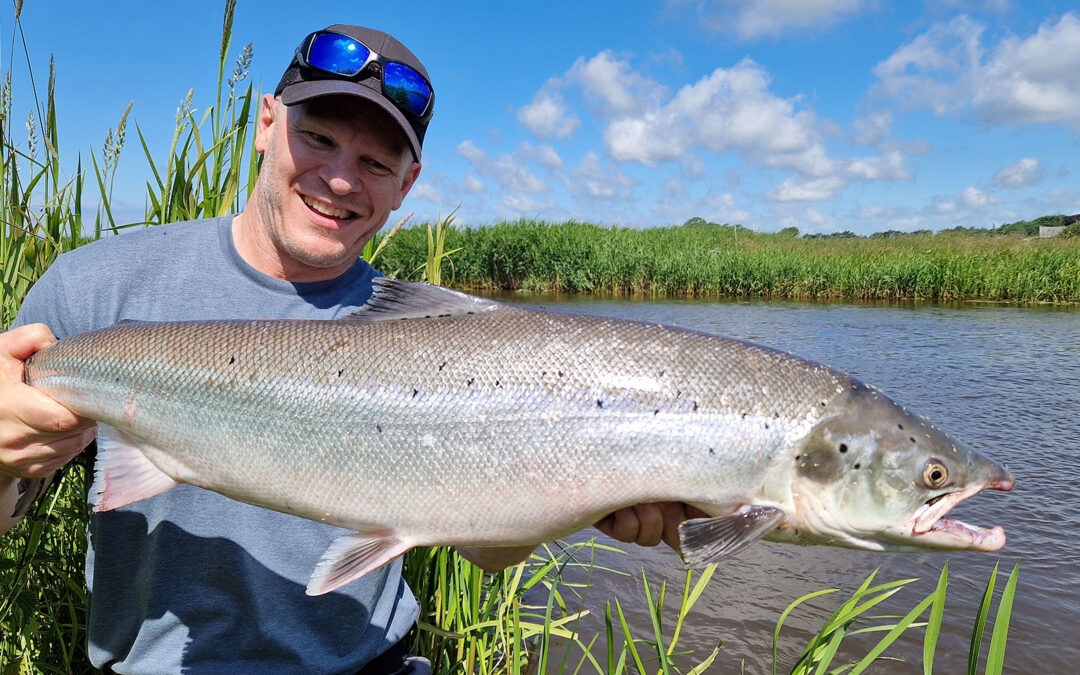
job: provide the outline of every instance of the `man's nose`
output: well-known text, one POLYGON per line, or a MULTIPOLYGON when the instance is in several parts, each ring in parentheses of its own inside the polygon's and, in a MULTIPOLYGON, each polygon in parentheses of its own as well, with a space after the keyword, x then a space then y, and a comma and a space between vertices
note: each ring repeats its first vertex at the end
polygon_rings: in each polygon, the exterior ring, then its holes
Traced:
POLYGON ((352 163, 344 160, 340 159, 326 163, 320 173, 323 179, 334 194, 343 195, 353 191, 359 183, 358 170, 352 163))

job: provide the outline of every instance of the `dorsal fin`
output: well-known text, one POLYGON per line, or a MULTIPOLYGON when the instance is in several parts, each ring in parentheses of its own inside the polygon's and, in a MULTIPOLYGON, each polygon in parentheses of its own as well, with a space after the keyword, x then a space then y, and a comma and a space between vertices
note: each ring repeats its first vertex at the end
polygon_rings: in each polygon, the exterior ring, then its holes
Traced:
POLYGON ((504 306, 498 302, 430 284, 377 277, 374 281, 373 294, 367 303, 342 319, 347 320, 380 321, 403 319, 460 316, 494 310, 504 306))

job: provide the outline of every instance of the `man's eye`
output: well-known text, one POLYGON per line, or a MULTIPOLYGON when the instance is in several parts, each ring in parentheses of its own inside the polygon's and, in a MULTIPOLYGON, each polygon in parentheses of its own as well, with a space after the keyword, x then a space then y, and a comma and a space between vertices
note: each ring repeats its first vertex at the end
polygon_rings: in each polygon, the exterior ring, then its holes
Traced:
POLYGON ((323 146, 329 146, 333 144, 330 139, 317 133, 311 132, 306 132, 305 136, 306 135, 309 140, 315 144, 323 146))

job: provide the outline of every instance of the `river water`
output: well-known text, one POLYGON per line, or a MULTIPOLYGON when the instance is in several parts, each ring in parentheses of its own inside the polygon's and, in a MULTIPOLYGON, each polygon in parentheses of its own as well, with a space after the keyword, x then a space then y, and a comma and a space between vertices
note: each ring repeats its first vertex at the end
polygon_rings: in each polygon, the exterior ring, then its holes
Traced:
MULTIPOLYGON (((684 627, 678 647, 692 650, 699 660, 723 643, 710 673, 769 672, 774 624, 787 604, 806 593, 827 588, 841 589, 793 612, 781 634, 779 672, 788 672, 810 637, 871 572, 879 568, 877 582, 920 578, 881 606, 881 613, 904 614, 933 591, 942 566, 949 562, 949 584, 944 623, 935 656, 934 673, 965 673, 972 629, 981 597, 995 563, 999 562, 998 597, 1015 562, 1021 565, 1005 660, 1006 672, 1074 672, 1080 660, 1080 451, 1080 309, 991 305, 954 306, 699 300, 609 300, 581 297, 516 296, 503 299, 526 306, 669 323, 761 342, 827 364, 874 385, 969 447, 1008 465, 1017 480, 1012 493, 983 492, 952 511, 959 519, 982 525, 1001 524, 1009 541, 998 553, 953 553, 891 554, 759 542, 738 556, 722 562, 684 627)), ((600 535, 598 539, 621 547, 626 553, 601 555, 601 564, 629 573, 596 572, 584 606, 592 612, 579 629, 586 640, 601 629, 604 603, 618 597, 637 637, 652 636, 641 580, 642 569, 654 587, 668 581, 668 606, 678 603, 686 571, 679 557, 663 547, 648 549, 616 544, 600 535)), ((912 628, 884 654, 903 660, 877 663, 869 672, 922 673, 922 630, 912 628)), ((884 633, 847 637, 834 666, 860 659, 884 633)), ((981 673, 997 604, 995 598, 984 639, 981 673)))

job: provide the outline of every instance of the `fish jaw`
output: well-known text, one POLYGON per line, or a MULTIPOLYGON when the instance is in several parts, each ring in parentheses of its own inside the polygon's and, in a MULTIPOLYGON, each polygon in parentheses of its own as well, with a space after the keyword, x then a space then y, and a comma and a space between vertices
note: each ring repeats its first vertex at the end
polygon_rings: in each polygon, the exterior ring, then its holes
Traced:
POLYGON ((907 522, 903 524, 897 534, 918 547, 945 550, 968 550, 986 552, 997 551, 1004 547, 1006 540, 1004 529, 998 525, 987 528, 945 518, 946 514, 961 502, 985 489, 1008 491, 1014 487, 1014 479, 1007 469, 1002 468, 1001 473, 995 476, 985 485, 973 485, 963 489, 935 497, 918 508, 907 522))

